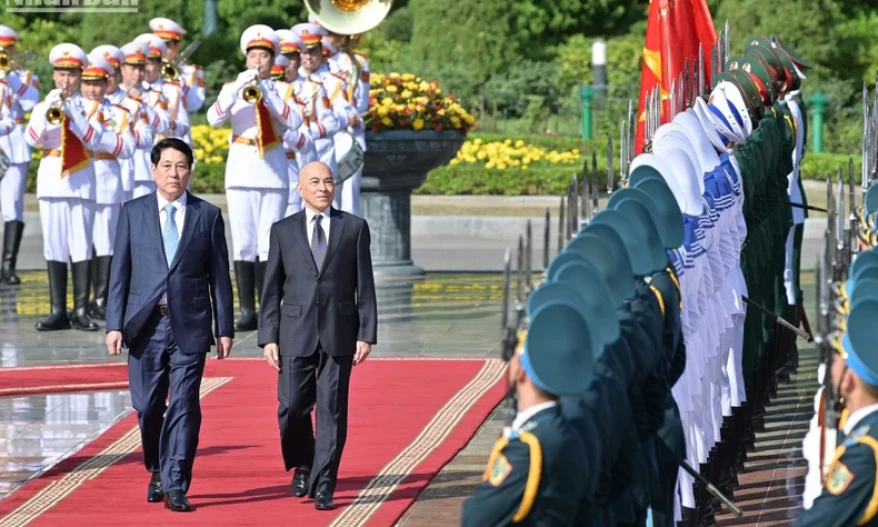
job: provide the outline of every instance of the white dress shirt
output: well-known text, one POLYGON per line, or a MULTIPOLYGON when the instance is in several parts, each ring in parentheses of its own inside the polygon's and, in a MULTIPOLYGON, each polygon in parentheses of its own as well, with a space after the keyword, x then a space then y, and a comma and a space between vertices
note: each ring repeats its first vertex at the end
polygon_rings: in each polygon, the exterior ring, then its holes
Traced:
POLYGON ((872 404, 849 414, 844 426, 843 431, 846 436, 850 435, 860 421, 873 412, 878 411, 878 404, 872 404))
POLYGON ((329 217, 331 207, 328 207, 322 211, 317 212, 306 206, 305 208, 306 218, 306 229, 309 247, 311 246, 312 241, 315 218, 319 213, 323 218, 320 225, 323 231, 325 240, 328 246, 330 224, 329 217))
MULTIPOLYGON (((175 217, 178 233, 178 240, 181 240, 186 210, 187 194, 185 191, 175 202, 169 202, 158 192, 156 192, 157 197, 160 223, 160 232, 163 236, 165 226, 167 222, 167 212, 163 209, 168 203, 172 203, 176 211, 175 217)), ((158 305, 167 305, 167 293, 164 293, 158 303, 158 305)), ((178 251, 181 249, 178 244, 178 251)))
POLYGON ((531 407, 525 410, 518 412, 512 424, 512 430, 517 430, 523 426, 528 420, 538 413, 544 410, 558 405, 558 401, 549 401, 531 407))

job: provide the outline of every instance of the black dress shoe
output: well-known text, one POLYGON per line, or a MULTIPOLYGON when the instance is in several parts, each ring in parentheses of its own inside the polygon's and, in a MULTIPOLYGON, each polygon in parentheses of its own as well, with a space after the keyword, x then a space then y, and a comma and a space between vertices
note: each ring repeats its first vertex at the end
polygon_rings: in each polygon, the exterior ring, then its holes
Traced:
POLYGON ((164 497, 164 493, 161 484, 161 479, 160 474, 156 473, 152 475, 148 487, 147 501, 151 503, 155 503, 163 501, 164 497))
POLYGON ((296 468, 291 483, 292 492, 295 497, 302 498, 306 496, 308 492, 310 471, 302 468, 296 468))
POLYGON ((192 510, 190 503, 183 492, 178 490, 173 490, 164 495, 164 502, 166 508, 174 512, 188 512, 192 510))
POLYGON ((324 491, 318 491, 315 496, 314 502, 316 510, 331 510, 335 508, 332 497, 331 493, 324 491))

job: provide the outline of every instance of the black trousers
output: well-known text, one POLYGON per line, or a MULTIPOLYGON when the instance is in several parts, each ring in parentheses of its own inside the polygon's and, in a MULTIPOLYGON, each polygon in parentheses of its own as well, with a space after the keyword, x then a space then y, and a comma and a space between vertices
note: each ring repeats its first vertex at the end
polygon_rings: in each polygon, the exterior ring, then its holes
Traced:
POLYGON ((354 355, 339 357, 328 356, 319 346, 317 350, 308 357, 293 357, 283 356, 279 358, 281 370, 278 381, 278 419, 283 459, 287 471, 299 467, 311 469, 309 494, 312 498, 318 490, 334 493, 339 465, 347 434, 349 382, 354 355), (311 413, 316 403, 316 438, 312 424, 311 413))
POLYGON ((152 473, 161 473, 162 486, 165 492, 176 490, 187 492, 190 485, 202 418, 200 403, 200 388, 207 353, 187 354, 180 350, 175 341, 169 318, 156 312, 150 318, 129 351, 128 370, 132 405, 137 412, 146 469, 152 473))

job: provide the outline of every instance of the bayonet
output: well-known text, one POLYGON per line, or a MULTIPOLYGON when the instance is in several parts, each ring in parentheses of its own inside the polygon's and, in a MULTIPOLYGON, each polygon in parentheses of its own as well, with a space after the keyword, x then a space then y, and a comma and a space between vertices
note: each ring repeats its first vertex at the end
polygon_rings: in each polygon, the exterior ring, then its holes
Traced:
POLYGON ((524 284, 523 286, 524 278, 523 274, 524 262, 524 242, 523 237, 519 234, 518 245, 516 275, 516 310, 526 300, 526 296, 524 296, 524 284))
POLYGON ((579 217, 580 213, 577 198, 579 190, 579 184, 577 174, 574 173, 571 181, 571 185, 568 191, 568 207, 569 215, 570 235, 568 236, 568 240, 577 234, 579 226, 579 217))
POLYGON ((543 259, 543 268, 544 272, 547 271, 549 263, 550 241, 550 224, 551 218, 550 209, 551 208, 547 207, 545 213, 544 236, 543 259))
POLYGON ((629 147, 627 143, 627 122, 623 120, 620 124, 620 164, 619 185, 623 188, 627 186, 628 166, 628 155, 627 151, 629 147))
POLYGON ((565 208, 566 196, 562 195, 560 201, 560 208, 558 222, 557 252, 560 253, 564 248, 565 239, 567 227, 567 221, 565 213, 565 208))
POLYGON ((670 119, 673 119, 677 112, 677 79, 671 79, 671 91, 670 95, 671 111, 670 119))
POLYGON ((702 44, 699 44, 698 59, 698 97, 705 97, 705 66, 704 59, 705 61, 703 46, 702 44))
POLYGON ((598 169, 596 157, 596 152, 592 149, 592 174, 591 189, 593 193, 592 203, 593 207, 592 214, 597 214, 599 207, 599 190, 598 169))
POLYGON ((869 98, 868 87, 864 80, 862 93, 863 111, 863 127, 864 125, 861 158, 861 183, 863 192, 867 191, 869 184, 869 159, 870 141, 871 121, 869 107, 869 98))
MULTIPOLYGON (((728 19, 727 21, 726 19, 724 29, 724 38, 723 61, 723 68, 726 62, 727 62, 730 55, 730 50, 729 29, 730 27, 728 19)), ((724 69, 720 71, 725 71, 724 69)))
POLYGON ((838 174, 838 190, 836 220, 836 246, 839 253, 839 262, 844 268, 848 265, 844 258, 845 254, 845 229, 846 219, 844 193, 844 186, 843 169, 839 165, 838 174))
POLYGON ((526 226, 525 257, 525 281, 527 288, 526 292, 529 294, 532 289, 532 240, 533 242, 532 233, 531 220, 528 218, 526 226))
POLYGON ((590 203, 591 193, 588 175, 588 160, 587 156, 583 156, 583 181, 578 198, 578 205, 580 210, 579 225, 581 227, 587 223, 591 216, 591 207, 590 203))
POLYGON ((718 65, 720 61, 720 54, 719 50, 721 45, 721 43, 718 39, 711 48, 710 59, 710 78, 712 79, 716 77, 718 65))
POLYGON ((607 159, 607 192, 608 198, 612 193, 614 189, 614 171, 613 162, 614 154, 612 138, 612 134, 608 132, 607 159))
POLYGON ((637 118, 633 104, 633 101, 629 98, 627 120, 627 130, 629 135, 627 152, 628 158, 628 164, 638 153, 633 150, 635 150, 634 146, 636 142, 636 135, 637 125, 636 120, 637 118))
POLYGON ((687 56, 684 61, 683 78, 684 79, 683 86, 683 96, 685 107, 687 108, 691 107, 692 102, 691 95, 691 83, 690 64, 689 59, 687 56))

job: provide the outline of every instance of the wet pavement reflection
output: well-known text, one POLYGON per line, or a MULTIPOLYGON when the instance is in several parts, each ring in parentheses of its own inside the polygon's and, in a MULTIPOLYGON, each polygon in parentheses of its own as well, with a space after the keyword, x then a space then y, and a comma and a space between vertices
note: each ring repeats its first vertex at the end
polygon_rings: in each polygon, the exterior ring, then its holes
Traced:
MULTIPOLYGON (((417 280, 380 280, 377 285, 379 320, 378 344, 373 351, 373 357, 486 357, 498 354, 502 278, 499 274, 436 274, 417 280)), ((130 399, 127 389, 96 392, 15 397, 0 397, 0 500, 29 478, 34 477, 83 446, 130 411, 130 399)), ((45 271, 21 272, 22 286, 0 286, 0 368, 84 363, 125 362, 127 356, 109 357, 104 344, 105 333, 76 331, 37 332, 33 326, 49 312, 48 282, 45 271)), ((256 344, 256 332, 247 332, 236 335, 233 356, 262 356, 262 351, 256 344)), ((68 308, 73 305, 71 288, 68 299, 68 308)))

